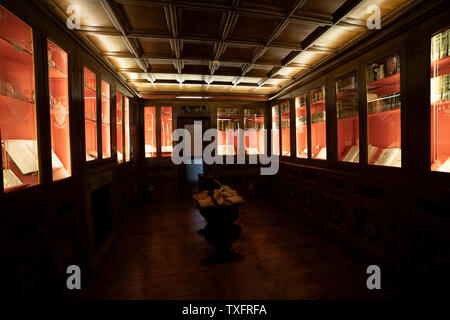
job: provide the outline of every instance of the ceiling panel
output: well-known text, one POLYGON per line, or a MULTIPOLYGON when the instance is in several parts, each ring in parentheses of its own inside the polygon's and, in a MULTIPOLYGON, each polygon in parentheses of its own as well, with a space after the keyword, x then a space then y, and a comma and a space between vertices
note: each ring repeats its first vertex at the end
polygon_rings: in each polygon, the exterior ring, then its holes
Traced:
MULTIPOLYGON (((80 8, 81 14, 81 25, 84 26, 109 27, 113 27, 113 25, 101 6, 98 1, 86 0, 48 0, 47 2, 51 5, 52 1, 65 13, 67 13, 67 8, 72 5, 76 5, 80 8)), ((59 16, 65 21, 67 18, 66 14, 63 16, 58 13, 59 16)))
POLYGON ((142 29, 162 32, 164 33, 168 33, 164 10, 162 7, 156 6, 146 6, 128 5, 124 5, 123 8, 126 14, 129 23, 132 29, 142 29))
POLYGON ((185 35, 193 34, 200 35, 207 35, 215 37, 218 37, 223 18, 223 14, 221 13, 205 11, 196 11, 185 9, 181 10, 179 25, 180 23, 180 34, 185 35))
POLYGON ((243 15, 239 15, 239 17, 233 32, 230 38, 239 39, 247 39, 256 40, 262 42, 273 30, 276 25, 277 21, 275 20, 267 19, 256 17, 251 17, 243 15))

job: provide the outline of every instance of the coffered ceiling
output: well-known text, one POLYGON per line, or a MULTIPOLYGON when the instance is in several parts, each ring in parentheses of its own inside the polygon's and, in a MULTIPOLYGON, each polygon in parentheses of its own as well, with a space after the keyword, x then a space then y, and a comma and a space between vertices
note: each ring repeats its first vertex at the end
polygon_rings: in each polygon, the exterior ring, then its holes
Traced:
POLYGON ((408 0, 219 0, 50 0, 46 0, 52 11, 65 21, 68 17, 67 8, 71 5, 78 5, 81 10, 81 28, 76 31, 85 42, 94 49, 138 92, 143 95, 192 94, 250 95, 268 97, 301 76, 304 72, 325 61, 370 31, 366 26, 366 19, 372 14, 366 10, 373 3, 380 7, 382 20, 396 15, 416 1, 408 0))

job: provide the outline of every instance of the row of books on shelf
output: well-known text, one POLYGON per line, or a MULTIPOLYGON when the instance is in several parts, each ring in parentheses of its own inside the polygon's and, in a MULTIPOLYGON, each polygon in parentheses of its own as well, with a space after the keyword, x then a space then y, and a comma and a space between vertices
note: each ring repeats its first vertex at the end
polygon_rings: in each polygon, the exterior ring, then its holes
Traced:
POLYGON ((312 103, 323 100, 324 98, 324 91, 322 90, 318 90, 320 91, 317 91, 311 94, 310 99, 311 103, 312 103))
POLYGON ((222 131, 229 130, 237 130, 239 127, 239 123, 235 121, 224 120, 218 119, 217 124, 217 129, 222 131))
POLYGON ((264 110, 252 109, 244 109, 244 116, 247 117, 264 117, 264 110))
POLYGON ((337 80, 337 90, 339 93, 346 90, 356 89, 356 76, 350 76, 342 78, 341 78, 337 80))
POLYGON ((436 60, 444 58, 448 56, 450 56, 450 30, 447 30, 434 36, 431 41, 431 56, 433 60, 436 60))
POLYGON ((368 97, 368 112, 369 114, 389 111, 392 110, 399 109, 401 106, 401 95, 398 93, 392 95, 380 98, 375 98, 378 96, 369 94, 368 97))
POLYGON ((337 101, 337 115, 338 119, 356 117, 358 114, 358 99, 357 97, 353 97, 341 101, 337 101))
POLYGON ((217 116, 239 116, 239 114, 240 108, 218 108, 217 111, 217 116))
POLYGON ((371 64, 367 69, 367 81, 370 83, 398 73, 400 72, 400 58, 398 54, 396 54, 386 59, 381 63, 371 64))
POLYGON ((244 124, 244 130, 252 129, 257 130, 261 130, 265 128, 264 123, 262 122, 249 122, 244 124))
POLYGON ((431 95, 432 101, 446 101, 450 100, 450 74, 447 74, 437 77, 431 79, 431 95))
POLYGON ((325 122, 326 120, 326 115, 325 111, 320 112, 311 114, 311 123, 316 123, 325 122))

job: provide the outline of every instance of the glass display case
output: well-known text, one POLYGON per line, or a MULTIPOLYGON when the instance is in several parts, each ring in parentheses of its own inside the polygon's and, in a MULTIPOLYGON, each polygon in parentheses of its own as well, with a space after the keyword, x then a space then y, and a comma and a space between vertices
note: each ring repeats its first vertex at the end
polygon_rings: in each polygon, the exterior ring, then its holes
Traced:
POLYGON ((244 108, 244 121, 245 143, 245 149, 247 155, 251 155, 264 154, 265 152, 264 145, 265 147, 264 134, 265 125, 264 116, 264 108, 244 108))
POLYGON ((272 150, 272 154, 276 155, 280 155, 280 133, 279 135, 280 127, 280 118, 279 114, 280 114, 279 106, 277 105, 272 107, 271 111, 272 119, 272 127, 271 134, 272 140, 271 138, 272 150))
POLYGON ((357 78, 356 73, 352 73, 336 80, 336 100, 337 122, 337 145, 338 161, 359 163, 359 114, 357 78))
POLYGON ((86 67, 83 68, 84 88, 84 96, 85 130, 85 145, 86 161, 90 161, 98 159, 97 136, 97 87, 96 74, 90 70, 86 67))
POLYGON ((238 142, 237 131, 239 127, 240 108, 236 107, 217 107, 217 116, 218 144, 218 155, 236 155, 238 150, 238 142))
POLYGON ((116 119, 117 141, 117 159, 119 163, 123 163, 123 95, 118 91, 117 90, 116 97, 116 119))
POLYGON ((128 162, 130 161, 130 147, 131 143, 130 136, 130 110, 129 99, 128 97, 124 97, 124 114, 125 144, 125 161, 128 162))
POLYGON ((172 134, 173 130, 172 129, 172 107, 168 106, 164 107, 161 107, 161 153, 162 157, 171 157, 173 151, 172 134))
POLYGON ((308 158, 308 138, 307 117, 307 94, 302 95, 295 98, 296 134, 296 150, 297 158, 301 158, 306 159, 308 158))
POLYGON ((431 42, 431 133, 431 171, 450 172, 450 80, 450 28, 432 37, 431 42))
POLYGON ((110 99, 110 84, 103 80, 102 79, 101 86, 101 121, 102 153, 102 159, 111 158, 111 125, 110 112, 111 108, 110 99))
POLYGON ((280 105, 281 119, 281 142, 282 156, 290 156, 290 106, 289 101, 285 102, 280 105))
POLYGON ((397 53, 384 59, 378 63, 372 64, 366 67, 367 81, 367 101, 368 159, 368 163, 374 165, 396 167, 401 167, 401 104, 400 81, 400 57, 397 53))
POLYGON ((3 186, 5 193, 39 184, 39 169, 36 118, 35 89, 33 35, 31 27, 26 24, 7 10, 0 6, 0 122, 1 152, 3 175, 3 186))
POLYGON ((312 90, 310 90, 310 101, 311 123, 311 155, 313 159, 327 160, 327 151, 326 128, 326 113, 325 90, 325 86, 320 87, 312 90))
POLYGON ((68 62, 68 54, 52 42, 47 39, 48 69, 49 85, 51 140, 51 151, 52 173, 53 181, 60 180, 71 176, 71 162, 70 139, 69 106, 68 62))
POLYGON ((152 158, 157 156, 156 139, 156 107, 144 107, 144 119, 145 141, 145 158, 152 158))

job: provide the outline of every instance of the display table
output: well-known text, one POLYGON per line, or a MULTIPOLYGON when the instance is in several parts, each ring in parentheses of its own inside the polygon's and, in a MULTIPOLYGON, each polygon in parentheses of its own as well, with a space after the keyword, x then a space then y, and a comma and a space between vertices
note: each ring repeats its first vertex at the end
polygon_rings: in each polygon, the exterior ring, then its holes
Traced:
POLYGON ((206 227, 201 231, 207 241, 213 246, 214 252, 211 256, 202 260, 203 265, 226 262, 231 261, 242 260, 243 256, 237 253, 232 250, 232 245, 239 237, 241 233, 241 228, 233 222, 239 217, 239 206, 243 203, 243 199, 233 190, 229 189, 223 192, 219 190, 204 191, 193 196, 200 213, 205 219, 207 223, 206 227), (227 193, 230 197, 222 196, 227 193))

